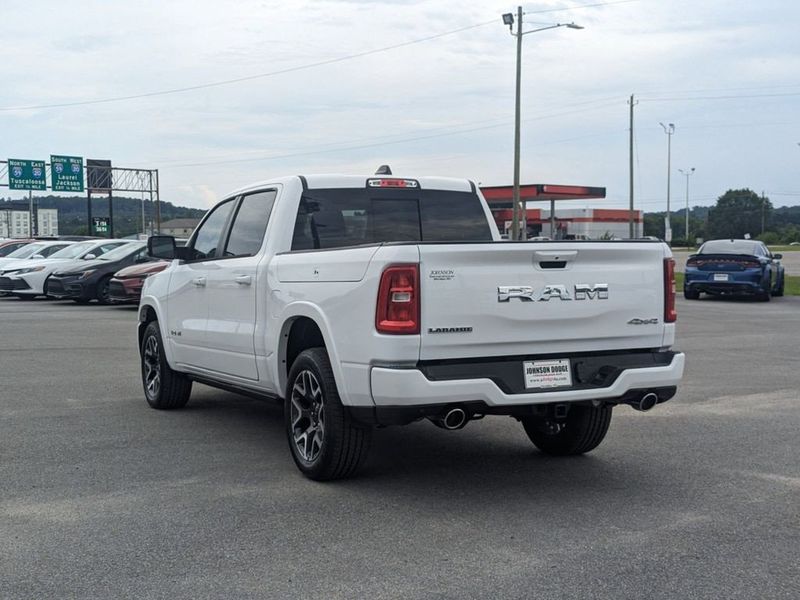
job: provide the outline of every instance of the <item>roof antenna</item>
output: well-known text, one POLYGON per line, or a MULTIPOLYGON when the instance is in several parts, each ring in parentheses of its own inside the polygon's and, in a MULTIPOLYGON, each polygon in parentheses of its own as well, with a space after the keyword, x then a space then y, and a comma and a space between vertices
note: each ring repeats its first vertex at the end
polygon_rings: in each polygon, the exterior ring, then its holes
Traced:
POLYGON ((389 165, 381 165, 377 170, 374 175, 392 175, 392 173, 391 169, 389 165))

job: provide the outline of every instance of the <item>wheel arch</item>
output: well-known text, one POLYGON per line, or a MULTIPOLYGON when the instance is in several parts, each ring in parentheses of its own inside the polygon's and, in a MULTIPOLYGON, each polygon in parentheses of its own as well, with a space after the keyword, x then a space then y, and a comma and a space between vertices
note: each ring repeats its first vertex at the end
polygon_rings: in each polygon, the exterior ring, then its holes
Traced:
POLYGON ((141 301, 138 311, 137 346, 140 350, 145 330, 151 322, 157 321, 161 335, 165 357, 170 367, 174 368, 172 349, 167 333, 163 328, 164 319, 157 303, 149 299, 141 301))
POLYGON ((344 379, 333 339, 330 332, 330 328, 327 321, 320 311, 313 305, 303 303, 287 307, 287 311, 283 319, 279 337, 277 364, 277 380, 279 392, 282 396, 286 388, 289 372, 294 361, 303 350, 314 347, 324 347, 328 355, 340 395, 346 395, 344 379))

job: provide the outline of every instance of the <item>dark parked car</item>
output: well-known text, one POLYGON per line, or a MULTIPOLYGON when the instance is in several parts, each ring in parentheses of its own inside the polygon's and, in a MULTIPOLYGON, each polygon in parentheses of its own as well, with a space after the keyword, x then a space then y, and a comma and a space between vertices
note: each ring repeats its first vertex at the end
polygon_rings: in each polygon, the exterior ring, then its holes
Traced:
POLYGON ((754 240, 730 239, 732 240, 712 240, 703 244, 697 253, 687 258, 684 283, 684 295, 686 299, 698 299, 701 293, 716 295, 754 295, 763 301, 769 301, 771 296, 782 296, 784 292, 784 267, 780 264, 781 254, 772 254, 764 243, 754 240))
POLYGON ((48 280, 48 296, 60 299, 69 298, 79 303, 86 303, 96 298, 101 305, 109 303, 109 288, 111 279, 116 272, 128 266, 140 263, 151 262, 153 259, 147 255, 146 242, 132 242, 120 247, 105 254, 96 260, 86 261, 77 268, 72 268, 68 271, 57 271, 48 280))
POLYGON ((151 275, 161 271, 170 265, 169 261, 158 260, 153 262, 132 265, 117 272, 110 281, 109 286, 109 298, 111 302, 118 303, 138 303, 140 299, 142 287, 145 279, 151 275))

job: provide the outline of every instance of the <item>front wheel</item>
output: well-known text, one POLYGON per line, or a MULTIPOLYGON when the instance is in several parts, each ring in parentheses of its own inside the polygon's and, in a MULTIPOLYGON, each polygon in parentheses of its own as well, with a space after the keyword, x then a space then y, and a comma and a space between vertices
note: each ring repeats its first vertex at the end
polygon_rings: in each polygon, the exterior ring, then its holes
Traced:
POLYGON ((322 481, 344 478, 350 476, 356 472, 367 455, 371 439, 371 429, 354 423, 341 402, 328 356, 324 348, 312 348, 302 352, 293 363, 288 379, 284 407, 285 427, 292 456, 299 470, 310 479, 322 481))
POLYGON ((109 289, 111 276, 109 276, 99 281, 97 285, 96 298, 99 304, 106 305, 110 303, 109 289))
POLYGON ((146 399, 151 407, 157 409, 175 409, 184 407, 188 401, 191 393, 192 383, 186 376, 170 368, 164 355, 163 344, 157 321, 153 321, 148 324, 145 330, 140 348, 142 381, 146 399))
POLYGON ((586 453, 596 448, 603 440, 608 430, 612 414, 612 406, 604 405, 596 407, 592 406, 573 405, 569 409, 566 418, 562 419, 535 416, 523 417, 521 420, 526 433, 533 444, 544 453, 556 456, 578 455, 586 453))

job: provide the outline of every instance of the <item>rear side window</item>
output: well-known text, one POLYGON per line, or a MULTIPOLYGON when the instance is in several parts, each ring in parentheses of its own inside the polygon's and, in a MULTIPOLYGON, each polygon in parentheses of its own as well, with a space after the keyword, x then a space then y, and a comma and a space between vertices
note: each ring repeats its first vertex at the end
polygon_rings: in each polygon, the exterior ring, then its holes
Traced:
POLYGON ((244 196, 237 211, 227 242, 224 255, 229 257, 238 256, 251 256, 256 254, 260 249, 277 193, 274 189, 244 196))
POLYGON ((295 223, 292 250, 333 248, 385 242, 420 241, 456 242, 461 241, 491 241, 491 231, 478 196, 473 193, 432 190, 358 189, 322 189, 307 191, 302 198, 295 223))

